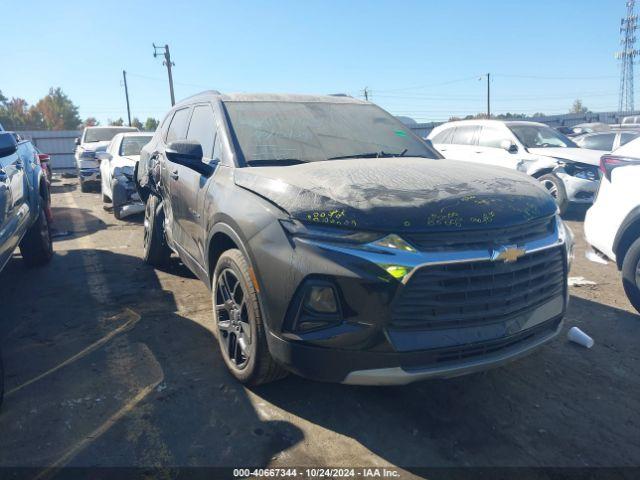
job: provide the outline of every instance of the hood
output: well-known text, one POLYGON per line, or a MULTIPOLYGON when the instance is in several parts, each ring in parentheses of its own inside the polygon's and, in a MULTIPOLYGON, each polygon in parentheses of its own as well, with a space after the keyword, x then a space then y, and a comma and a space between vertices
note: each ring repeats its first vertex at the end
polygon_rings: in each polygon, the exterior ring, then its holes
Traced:
POLYGON ((109 145, 110 141, 103 141, 99 142, 95 142, 85 143, 81 144, 81 148, 85 150, 86 151, 102 151, 106 150, 107 146, 109 145))
POLYGON ((140 157, 139 155, 133 155, 129 156, 116 156, 112 159, 110 163, 112 168, 116 168, 129 167, 134 168, 140 157))
POLYGON ((369 158, 318 162, 282 167, 251 167, 236 169, 234 175, 235 184, 261 196, 277 205, 292 217, 303 222, 340 226, 354 229, 401 232, 406 231, 442 231, 496 228, 527 222, 532 219, 553 215, 556 210, 555 202, 540 185, 525 174, 510 170, 464 162, 418 158, 396 158, 374 159, 369 158))
POLYGON ((528 148, 527 150, 532 154, 551 157, 598 166, 602 152, 581 148, 570 148, 554 147, 552 148, 528 148))

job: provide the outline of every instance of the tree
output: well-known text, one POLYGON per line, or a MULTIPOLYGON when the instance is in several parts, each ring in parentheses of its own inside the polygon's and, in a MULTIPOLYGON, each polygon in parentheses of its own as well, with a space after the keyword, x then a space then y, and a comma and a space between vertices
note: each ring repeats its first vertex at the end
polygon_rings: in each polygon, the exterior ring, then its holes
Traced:
POLYGON ((143 126, 142 122, 136 117, 134 117, 131 123, 131 126, 140 129, 138 130, 142 130, 143 126))
POLYGON ((124 121, 121 117, 116 120, 107 119, 109 120, 108 121, 109 126, 122 126, 124 125, 124 121))
POLYGON ((89 117, 85 119, 84 124, 83 122, 84 127, 88 127, 99 126, 100 122, 94 117, 89 117))
POLYGON ((41 115, 42 122, 42 126, 47 129, 54 130, 66 130, 77 129, 81 124, 81 120, 78 114, 78 108, 59 87, 57 88, 50 88, 48 95, 39 100, 35 106, 35 110, 41 115))
POLYGON ((587 107, 583 105, 582 101, 580 99, 576 99, 573 103, 573 104, 569 112, 569 113, 576 114, 584 114, 588 112, 589 111, 587 107))
POLYGON ((144 127, 144 131, 155 131, 159 125, 159 121, 151 117, 148 117, 145 122, 144 127))

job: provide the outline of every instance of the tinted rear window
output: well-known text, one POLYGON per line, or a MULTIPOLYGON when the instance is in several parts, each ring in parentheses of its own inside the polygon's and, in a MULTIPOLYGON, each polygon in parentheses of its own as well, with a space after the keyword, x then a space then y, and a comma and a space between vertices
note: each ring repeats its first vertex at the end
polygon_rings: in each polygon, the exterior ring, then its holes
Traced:
POLYGON ((463 145, 472 145, 476 143, 477 139, 477 134, 480 128, 481 127, 475 126, 460 126, 456 128, 451 141, 452 144, 463 145))

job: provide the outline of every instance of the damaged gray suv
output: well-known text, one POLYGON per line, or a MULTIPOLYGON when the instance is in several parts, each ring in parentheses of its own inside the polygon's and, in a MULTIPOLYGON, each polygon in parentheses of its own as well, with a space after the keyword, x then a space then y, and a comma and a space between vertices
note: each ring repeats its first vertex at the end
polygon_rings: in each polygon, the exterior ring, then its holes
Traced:
POLYGON ((527 354, 558 334, 568 301, 567 274, 572 253, 572 235, 558 215, 554 199, 527 175, 505 169, 447 160, 386 112, 373 104, 344 96, 324 96, 221 94, 212 90, 184 100, 171 110, 141 155, 135 176, 139 193, 146 204, 144 228, 145 261, 160 266, 174 253, 212 290, 212 325, 225 363, 234 376, 247 385, 277 380, 289 371, 318 380, 370 385, 399 384, 436 377, 451 377, 497 366, 527 354))

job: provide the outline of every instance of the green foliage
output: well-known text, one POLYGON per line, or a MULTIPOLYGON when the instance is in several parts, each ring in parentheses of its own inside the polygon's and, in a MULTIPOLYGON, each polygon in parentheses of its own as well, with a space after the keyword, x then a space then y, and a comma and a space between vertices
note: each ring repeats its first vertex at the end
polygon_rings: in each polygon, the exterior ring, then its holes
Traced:
POLYGON ((108 119, 108 122, 109 126, 124 126, 124 121, 122 117, 121 117, 116 120, 108 119))
POLYGON ((573 103, 572 107, 569 111, 569 113, 576 114, 583 114, 589 112, 589 111, 587 107, 583 105, 582 101, 580 99, 576 99, 573 103))
POLYGON ((144 127, 144 131, 155 131, 159 125, 159 121, 151 117, 148 117, 145 122, 144 127))
POLYGON ((131 126, 139 129, 140 130, 144 129, 143 128, 143 125, 141 121, 136 117, 135 117, 132 119, 131 126))
POLYGON ((15 98, 7 99, 0 91, 0 122, 8 129, 14 130, 35 129, 47 129, 54 130, 77 129, 81 123, 78 113, 78 109, 60 88, 51 88, 46 96, 39 100, 36 104, 31 106, 23 98, 15 98))

